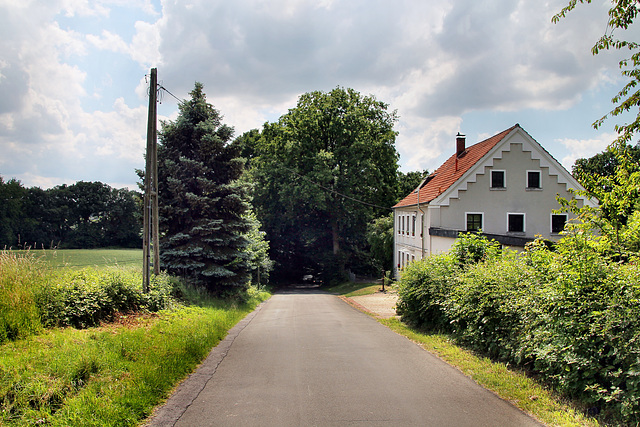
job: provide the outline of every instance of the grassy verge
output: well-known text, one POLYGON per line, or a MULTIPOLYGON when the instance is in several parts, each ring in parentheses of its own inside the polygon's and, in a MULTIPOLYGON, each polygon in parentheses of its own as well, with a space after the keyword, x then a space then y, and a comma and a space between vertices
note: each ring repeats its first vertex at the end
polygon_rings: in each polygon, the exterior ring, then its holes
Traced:
MULTIPOLYGON (((468 350, 456 345, 447 335, 432 333, 425 333, 409 327, 397 319, 376 319, 381 323, 397 333, 406 337, 419 344, 426 350, 436 355, 465 374, 484 387, 492 391, 505 400, 513 404, 547 425, 568 427, 579 426, 599 426, 598 422, 583 415, 574 407, 552 391, 541 385, 521 371, 512 370, 504 364, 494 362, 487 358, 479 356, 468 350)), ((381 288, 380 284, 375 285, 367 284, 347 283, 323 289, 329 292, 348 297, 377 293, 381 288)))
POLYGON ((70 328, 48 330, 41 334, 0 346, 0 425, 21 426, 42 424, 52 426, 116 426, 136 425, 150 415, 154 407, 167 397, 175 384, 193 370, 215 345, 226 335, 227 331, 269 295, 265 293, 254 293, 248 303, 241 306, 208 298, 204 295, 195 295, 199 300, 197 305, 185 306, 151 315, 124 318, 122 323, 82 330, 70 328))

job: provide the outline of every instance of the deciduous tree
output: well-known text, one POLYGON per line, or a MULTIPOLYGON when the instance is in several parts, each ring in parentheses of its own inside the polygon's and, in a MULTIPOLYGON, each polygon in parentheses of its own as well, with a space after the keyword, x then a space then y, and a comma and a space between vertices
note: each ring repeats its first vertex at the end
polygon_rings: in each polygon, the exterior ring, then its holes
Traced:
POLYGON ((296 106, 274 123, 266 123, 260 137, 251 136, 257 146, 252 161, 256 190, 255 204, 281 267, 295 269, 302 275, 304 268, 321 267, 329 276, 344 273, 344 264, 364 245, 367 224, 373 219, 386 213, 395 200, 397 188, 398 153, 395 148, 396 132, 392 129, 397 119, 396 112, 388 111, 388 105, 370 96, 364 96, 352 89, 337 88, 329 92, 310 92, 301 96, 296 106))

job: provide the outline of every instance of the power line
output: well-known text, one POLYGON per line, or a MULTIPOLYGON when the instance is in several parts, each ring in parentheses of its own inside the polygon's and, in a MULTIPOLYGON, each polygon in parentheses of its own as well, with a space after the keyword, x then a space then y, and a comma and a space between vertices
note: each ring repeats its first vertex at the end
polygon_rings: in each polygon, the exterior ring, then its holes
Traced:
POLYGON ((161 90, 165 91, 179 102, 182 103, 186 103, 187 101, 183 99, 181 99, 176 96, 163 86, 160 84, 159 83, 158 88, 161 90))
POLYGON ((378 205, 363 201, 347 195, 339 192, 333 189, 327 187, 314 181, 307 177, 300 174, 296 171, 289 168, 285 166, 281 166, 285 169, 316 186, 337 195, 355 202, 364 205, 371 207, 388 210, 392 210, 391 208, 378 205))

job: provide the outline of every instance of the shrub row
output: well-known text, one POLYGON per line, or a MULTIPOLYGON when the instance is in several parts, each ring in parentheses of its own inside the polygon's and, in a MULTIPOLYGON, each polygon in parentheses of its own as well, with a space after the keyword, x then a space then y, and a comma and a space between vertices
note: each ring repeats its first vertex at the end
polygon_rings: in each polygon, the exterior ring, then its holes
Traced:
POLYGON ((40 331, 43 327, 68 326, 83 328, 97 325, 101 322, 112 320, 116 313, 125 313, 143 310, 156 311, 168 307, 173 300, 171 295, 176 284, 167 276, 158 276, 152 280, 150 293, 145 294, 141 292, 142 275, 140 271, 115 267, 101 269, 89 268, 77 271, 71 270, 52 271, 48 269, 32 254, 19 254, 4 250, 0 255, 0 344, 10 340, 24 338, 40 331))
POLYGON ((78 328, 85 328, 98 325, 100 322, 111 321, 117 313, 126 313, 142 311, 149 311, 153 312, 166 308, 171 304, 173 284, 167 275, 152 277, 149 293, 141 293, 142 275, 138 270, 113 268, 103 269, 90 268, 77 271, 69 270, 53 278, 36 294, 35 301, 41 315, 43 327, 62 326, 72 326, 78 328))
POLYGON ((431 257, 410 265, 403 271, 399 286, 398 312, 405 320, 422 327, 448 332, 463 343, 494 358, 536 372, 559 390, 588 404, 593 411, 626 424, 640 422, 640 284, 640 276, 637 263, 619 264, 608 261, 590 249, 589 242, 580 236, 566 237, 553 252, 538 240, 519 255, 510 251, 500 254, 495 245, 475 235, 460 238, 449 253, 431 257))

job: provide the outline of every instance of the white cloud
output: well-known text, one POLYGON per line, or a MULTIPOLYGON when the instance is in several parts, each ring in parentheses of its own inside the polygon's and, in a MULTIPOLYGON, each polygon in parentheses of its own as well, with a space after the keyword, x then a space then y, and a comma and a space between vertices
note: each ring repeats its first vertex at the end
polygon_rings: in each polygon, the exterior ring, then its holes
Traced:
MULTIPOLYGON (((158 67, 160 81, 176 96, 186 98, 195 81, 203 82, 210 102, 224 114, 226 123, 236 128, 236 135, 276 119, 294 105, 301 93, 345 86, 388 103, 400 115, 398 145, 404 170, 435 169, 448 154, 464 115, 479 112, 561 111, 573 108, 594 91, 619 85, 616 53, 594 58, 589 50, 604 28, 608 3, 579 6, 557 25, 550 18, 566 4, 564 0, 541 2, 502 0, 441 2, 437 0, 381 2, 365 0, 322 0, 316 3, 302 0, 249 0, 238 2, 215 0, 192 0, 187 8, 183 2, 163 0, 159 11, 156 0, 58 0, 44 1, 0 2, 0 145, 2 174, 15 174, 38 183, 54 177, 62 182, 89 176, 112 182, 126 182, 140 164, 146 128, 147 84, 144 78, 150 67, 158 67), (106 65, 98 67, 95 58, 104 59, 106 65), (43 164, 57 161, 57 167, 43 164)), ((583 155, 577 147, 588 147, 589 137, 577 145, 557 135, 546 140, 562 140, 568 159, 583 155)), ((166 94, 161 109, 168 118, 176 118, 176 101, 166 94)), ((466 131, 480 133, 496 128, 487 122, 486 128, 466 131)), ((588 97, 590 106, 599 101, 588 97)))
POLYGON ((567 170, 571 170, 572 167, 577 159, 582 158, 589 158, 603 151, 616 139, 617 135, 608 133, 602 133, 596 138, 582 140, 565 138, 556 140, 558 142, 562 144, 569 152, 566 156, 562 158, 561 162, 567 170))

